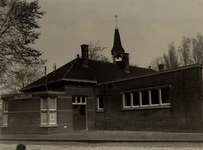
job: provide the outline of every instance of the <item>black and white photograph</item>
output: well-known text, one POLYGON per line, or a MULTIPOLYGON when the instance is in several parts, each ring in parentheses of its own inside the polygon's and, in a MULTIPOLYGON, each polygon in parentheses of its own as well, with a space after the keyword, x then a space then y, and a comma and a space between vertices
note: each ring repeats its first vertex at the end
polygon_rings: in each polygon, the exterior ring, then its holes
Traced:
POLYGON ((203 0, 198 0, 0 0, 0 150, 114 150, 203 150, 203 8, 203 0))

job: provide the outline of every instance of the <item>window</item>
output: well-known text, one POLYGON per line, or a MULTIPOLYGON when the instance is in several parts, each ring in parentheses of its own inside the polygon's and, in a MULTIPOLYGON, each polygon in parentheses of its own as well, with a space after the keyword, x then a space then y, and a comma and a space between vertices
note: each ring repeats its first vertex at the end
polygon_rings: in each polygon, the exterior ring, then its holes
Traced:
POLYGON ((86 106, 82 105, 84 106, 80 106, 80 115, 86 115, 86 106))
POLYGON ((41 125, 56 125, 57 123, 57 111, 56 113, 57 108, 56 103, 57 105, 56 98, 50 97, 45 97, 47 98, 42 98, 41 101, 41 125))
POLYGON ((156 105, 159 104, 159 93, 158 89, 155 89, 151 90, 151 101, 152 105, 156 105))
POLYGON ((131 105, 131 97, 130 93, 128 93, 124 94, 125 103, 124 101, 125 108, 126 107, 130 107, 131 105))
POLYGON ((77 115, 82 116, 86 115, 86 106, 84 105, 73 105, 73 115, 77 115))
POLYGON ((9 125, 8 124, 8 101, 3 101, 3 121, 2 125, 5 126, 9 125))
POLYGON ((143 91, 141 92, 142 94, 142 105, 149 105, 149 92, 147 91, 143 91))
POLYGON ((75 105, 73 105, 73 114, 77 115, 79 112, 77 111, 79 111, 77 106, 75 105))
POLYGON ((129 108, 146 107, 153 107, 157 106, 170 105, 168 92, 169 90, 168 86, 162 86, 164 87, 159 87, 146 89, 142 89, 133 91, 125 92, 121 93, 123 94, 123 108, 129 108))
POLYGON ((134 92, 133 95, 133 106, 139 106, 140 104, 140 92, 134 92))
POLYGON ((97 99, 97 110, 99 111, 103 111, 104 109, 104 107, 103 96, 98 96, 97 99))
POLYGON ((162 102, 161 100, 162 104, 166 104, 169 103, 168 94, 168 89, 167 88, 163 88, 162 90, 161 88, 161 98, 162 102))
POLYGON ((72 99, 72 104, 76 105, 77 104, 81 105, 86 104, 86 97, 82 96, 73 96, 72 99))

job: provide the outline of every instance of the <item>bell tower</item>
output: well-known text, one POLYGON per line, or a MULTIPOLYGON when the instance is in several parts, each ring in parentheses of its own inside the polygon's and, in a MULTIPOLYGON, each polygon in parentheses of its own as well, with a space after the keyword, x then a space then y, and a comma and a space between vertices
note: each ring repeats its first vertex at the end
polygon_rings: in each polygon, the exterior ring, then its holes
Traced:
POLYGON ((114 42, 113 47, 111 51, 112 57, 113 55, 113 61, 115 65, 116 63, 116 59, 122 59, 124 55, 125 50, 123 48, 121 42, 119 31, 117 25, 117 17, 119 16, 115 15, 116 21, 116 26, 114 36, 114 42))
POLYGON ((113 63, 117 65, 122 66, 125 72, 129 73, 129 54, 127 53, 125 53, 125 51, 123 47, 122 46, 119 32, 117 24, 117 21, 118 15, 115 15, 116 21, 116 26, 114 36, 114 42, 113 47, 111 51, 111 52, 113 59, 113 63))

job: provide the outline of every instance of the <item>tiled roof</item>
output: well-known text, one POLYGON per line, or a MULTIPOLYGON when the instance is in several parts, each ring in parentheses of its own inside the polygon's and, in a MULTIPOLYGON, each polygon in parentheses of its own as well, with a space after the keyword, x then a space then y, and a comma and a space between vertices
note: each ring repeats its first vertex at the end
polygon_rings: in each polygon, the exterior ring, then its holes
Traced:
MULTIPOLYGON (((105 81, 108 81, 117 79, 121 79, 127 77, 143 74, 151 73, 154 72, 153 70, 144 68, 136 67, 130 67, 130 73, 126 73, 121 66, 116 65, 112 63, 103 62, 99 61, 92 60, 88 60, 88 67, 84 67, 82 64, 82 60, 81 58, 77 58, 61 67, 56 70, 55 76, 53 76, 53 72, 49 73, 47 76, 47 84, 48 84, 55 81, 55 80, 59 81, 65 79, 69 79, 73 81, 79 81, 77 80, 84 81, 96 81, 93 83, 101 83, 105 81)), ((45 81, 45 77, 42 77, 42 78, 32 83, 21 90, 22 91, 36 87, 42 85, 44 85, 45 81)))

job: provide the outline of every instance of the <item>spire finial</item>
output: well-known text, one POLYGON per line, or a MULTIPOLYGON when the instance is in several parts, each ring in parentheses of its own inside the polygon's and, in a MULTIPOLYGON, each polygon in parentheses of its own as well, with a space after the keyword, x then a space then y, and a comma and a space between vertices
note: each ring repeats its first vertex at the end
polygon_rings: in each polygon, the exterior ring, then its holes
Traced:
POLYGON ((117 22, 118 15, 117 14, 115 15, 116 21, 116 29, 118 29, 117 22))

